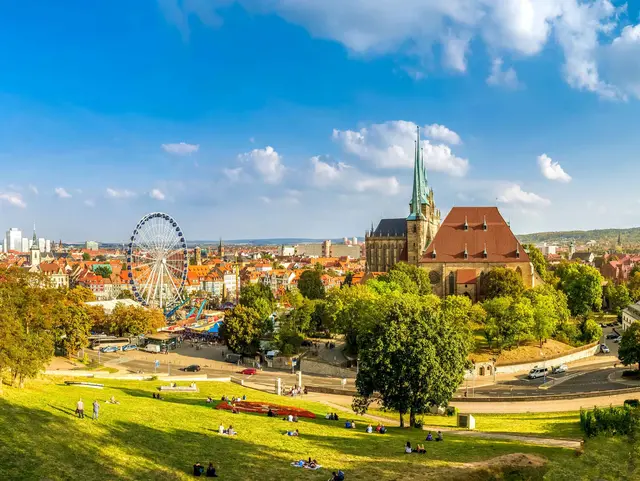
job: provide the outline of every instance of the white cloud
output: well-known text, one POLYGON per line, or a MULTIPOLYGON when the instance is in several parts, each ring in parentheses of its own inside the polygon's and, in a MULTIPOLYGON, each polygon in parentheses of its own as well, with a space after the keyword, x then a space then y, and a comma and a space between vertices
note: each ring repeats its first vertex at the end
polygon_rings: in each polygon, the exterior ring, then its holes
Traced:
POLYGON ((394 195, 398 193, 400 185, 396 177, 378 177, 365 174, 350 166, 341 162, 331 164, 322 160, 318 155, 311 158, 313 183, 318 187, 329 188, 346 191, 353 191, 361 193, 369 192, 373 192, 385 195, 394 195))
POLYGON ((56 187, 54 191, 56 195, 60 198, 71 198, 72 196, 67 190, 62 187, 56 187))
POLYGON ((443 125, 436 124, 432 124, 424 127, 424 134, 431 139, 437 141, 441 141, 446 143, 450 145, 457 145, 461 144, 461 139, 459 135, 455 132, 443 125))
POLYGON ((95 202, 92 200, 88 199, 84 201, 84 204, 89 207, 95 207, 95 202))
POLYGON ((223 171, 224 175, 231 181, 238 181, 242 172, 242 167, 237 167, 239 168, 224 168, 223 171))
POLYGON ((161 147, 165 152, 176 155, 182 156, 189 155, 198 151, 200 146, 197 144, 191 144, 180 142, 181 143, 162 144, 161 147))
MULTIPOLYGON (((357 131, 348 130, 344 131, 333 129, 333 139, 340 144, 346 152, 355 155, 361 159, 383 168, 413 168, 415 153, 416 123, 398 120, 364 127, 357 131)), ((425 164, 428 170, 443 172, 453 176, 464 176, 468 169, 468 160, 455 156, 450 147, 444 144, 434 144, 427 140, 422 140, 425 164)), ((444 136, 450 141, 455 135, 459 141, 459 136, 445 127, 434 124, 426 127, 424 131, 431 131, 444 136)))
POLYGON ((640 59, 640 24, 625 26, 619 37, 615 38, 610 45, 602 48, 599 53, 599 58, 606 70, 610 79, 623 90, 640 99, 640 62, 637 60, 640 59))
POLYGON ((13 192, 0 192, 0 203, 7 203, 13 206, 22 208, 26 208, 26 204, 23 199, 21 194, 13 192))
POLYGON ((516 204, 532 206, 547 206, 551 204, 550 200, 542 197, 534 193, 523 191, 520 185, 516 184, 512 184, 503 189, 496 200, 499 202, 509 204, 516 204))
POLYGON ((259 198, 262 202, 266 204, 270 204, 272 202, 271 198, 270 198, 266 196, 260 196, 259 198))
POLYGON ((31 184, 28 187, 30 191, 36 195, 40 194, 37 188, 37 187, 31 184))
POLYGON ((123 190, 119 190, 111 188, 107 188, 106 191, 108 197, 121 199, 128 198, 135 196, 135 193, 131 191, 125 189, 123 190))
POLYGON ((267 183, 274 184, 280 182, 284 174, 285 168, 282 162, 282 158, 272 146, 268 146, 264 149, 255 149, 250 152, 238 155, 238 159, 242 162, 251 164, 253 168, 263 179, 267 183))
MULTIPOLYGON (((414 58, 416 65, 422 65, 432 57, 434 51, 440 51, 443 65, 458 72, 466 72, 470 44, 482 40, 485 49, 500 57, 507 55, 519 58, 535 57, 549 44, 558 44, 564 55, 563 76, 573 88, 594 92, 606 98, 620 98, 624 96, 619 87, 604 80, 598 60, 598 49, 610 43, 609 36, 620 24, 621 13, 627 6, 620 0, 615 0, 619 7, 615 7, 612 0, 352 0, 238 0, 247 10, 260 14, 276 14, 290 22, 304 27, 315 37, 337 41, 354 53, 368 56, 398 54, 404 58, 414 58)), ((166 17, 184 33, 188 31, 189 19, 197 16, 205 25, 217 25, 221 21, 216 12, 231 0, 208 1, 204 0, 160 0, 166 17)), ((625 70, 638 69, 632 64, 636 57, 629 57, 625 70)))
POLYGON ((503 60, 500 58, 495 58, 492 63, 491 73, 487 79, 487 84, 494 86, 502 86, 511 89, 517 89, 521 85, 518 79, 516 71, 511 67, 510 67, 503 71, 503 60))
POLYGON ((566 173, 563 169, 558 162, 554 162, 552 159, 545 154, 541 154, 537 159, 538 164, 540 168, 541 172, 546 179, 567 183, 571 181, 571 176, 566 173))
POLYGON ((165 198, 165 194, 160 190, 155 188, 150 191, 149 196, 154 199, 159 200, 164 200, 165 198))

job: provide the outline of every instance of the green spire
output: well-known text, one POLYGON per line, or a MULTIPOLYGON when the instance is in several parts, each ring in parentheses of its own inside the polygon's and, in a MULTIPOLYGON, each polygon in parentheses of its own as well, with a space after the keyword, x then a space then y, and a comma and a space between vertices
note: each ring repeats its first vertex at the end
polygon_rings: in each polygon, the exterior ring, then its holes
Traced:
POLYGON ((426 177, 426 170, 424 164, 421 146, 420 135, 420 130, 417 126, 417 137, 415 147, 414 172, 412 197, 411 202, 411 213, 409 217, 411 219, 415 219, 423 217, 421 207, 424 204, 428 204, 428 191, 426 177))

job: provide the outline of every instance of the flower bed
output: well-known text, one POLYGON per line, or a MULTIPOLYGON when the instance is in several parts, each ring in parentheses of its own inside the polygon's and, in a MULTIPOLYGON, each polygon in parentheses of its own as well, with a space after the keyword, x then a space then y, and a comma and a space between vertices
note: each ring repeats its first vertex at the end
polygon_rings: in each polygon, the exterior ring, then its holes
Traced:
POLYGON ((297 407, 284 406, 261 402, 255 402, 241 401, 230 404, 224 401, 216 405, 216 409, 228 410, 231 411, 235 408, 237 411, 242 412, 264 414, 268 413, 270 407, 276 416, 288 416, 289 414, 301 417, 313 419, 316 417, 314 413, 297 407))

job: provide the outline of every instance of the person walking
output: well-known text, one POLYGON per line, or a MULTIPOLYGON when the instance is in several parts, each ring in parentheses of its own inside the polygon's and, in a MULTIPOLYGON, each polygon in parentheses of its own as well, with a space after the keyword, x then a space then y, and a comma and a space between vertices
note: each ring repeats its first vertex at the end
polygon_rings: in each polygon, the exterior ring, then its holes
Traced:
POLYGON ((77 414, 79 418, 84 418, 84 404, 81 397, 77 403, 76 410, 76 414, 77 414))
POLYGON ((93 420, 97 420, 99 416, 99 410, 100 406, 97 400, 94 400, 93 405, 93 420))

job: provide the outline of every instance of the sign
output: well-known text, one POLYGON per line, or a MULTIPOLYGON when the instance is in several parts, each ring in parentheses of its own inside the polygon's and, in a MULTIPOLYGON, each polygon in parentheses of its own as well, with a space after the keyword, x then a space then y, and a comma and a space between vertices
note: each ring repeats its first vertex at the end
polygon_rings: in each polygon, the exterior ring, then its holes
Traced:
POLYGON ((155 360, 155 364, 154 362, 156 368, 160 367, 160 362, 159 360, 155 360))

